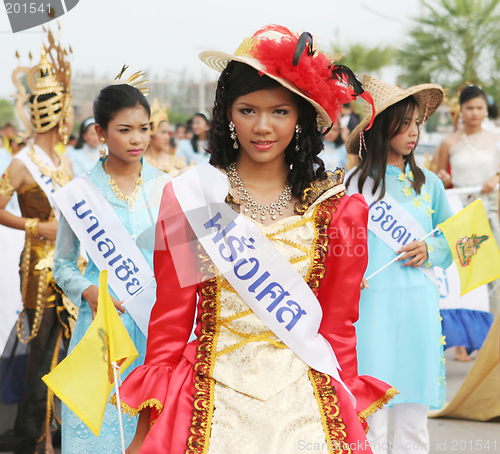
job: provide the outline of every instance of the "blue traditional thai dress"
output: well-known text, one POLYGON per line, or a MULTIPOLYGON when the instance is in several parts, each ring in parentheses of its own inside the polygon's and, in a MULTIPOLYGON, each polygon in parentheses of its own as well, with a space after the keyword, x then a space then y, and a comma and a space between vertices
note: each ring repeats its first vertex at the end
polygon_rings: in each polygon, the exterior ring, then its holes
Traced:
MULTIPOLYGON (((125 226, 153 270, 154 231, 164 185, 171 180, 170 176, 152 167, 143 160, 142 175, 143 184, 139 195, 135 201, 129 202, 118 197, 113 191, 109 183, 110 178, 104 170, 100 160, 87 175, 104 196, 125 226)), ((92 315, 88 303, 82 300, 82 292, 92 284, 98 286, 100 271, 90 257, 83 277, 77 265, 80 248, 79 240, 64 217, 61 218, 58 231, 53 272, 55 279, 64 292, 79 309, 78 315, 70 343, 70 353, 84 336, 92 322, 92 315)), ((65 454, 122 453, 117 408, 108 403, 99 437, 95 436, 79 418, 63 403, 62 416, 62 450, 65 454)), ((122 374, 122 380, 138 366, 143 364, 146 350, 146 338, 128 312, 120 317, 137 349, 139 356, 122 374)), ((123 415, 123 421, 126 446, 130 444, 135 434, 137 418, 123 415)), ((110 293, 116 298, 115 292, 110 288, 110 293)))
POLYGON ((176 156, 178 156, 186 159, 187 163, 190 165, 197 165, 204 162, 208 162, 210 158, 210 154, 205 151, 205 149, 208 145, 207 141, 198 141, 198 151, 195 151, 192 144, 190 140, 182 139, 179 143, 176 150, 176 156))
MULTIPOLYGON (((445 376, 443 352, 443 340, 439 307, 439 292, 437 286, 417 268, 402 266, 402 262, 395 262, 369 280, 369 288, 361 292, 359 320, 356 324, 359 373, 373 376, 390 384, 401 392, 391 401, 391 405, 408 402, 426 404, 433 408, 441 408, 445 401, 445 376)), ((442 182, 435 174, 422 168, 426 179, 419 195, 411 186, 413 174, 407 164, 405 173, 395 166, 387 165, 385 179, 387 192, 420 223, 427 234, 453 214, 446 197, 442 182)), ((365 277, 369 276, 395 258, 396 252, 369 230, 368 237, 369 260, 365 277)), ((424 266, 428 267, 439 266, 446 269, 452 262, 452 254, 444 236, 440 233, 426 239, 429 257, 424 266)), ((352 183, 349 188, 349 193, 358 192, 352 183)))

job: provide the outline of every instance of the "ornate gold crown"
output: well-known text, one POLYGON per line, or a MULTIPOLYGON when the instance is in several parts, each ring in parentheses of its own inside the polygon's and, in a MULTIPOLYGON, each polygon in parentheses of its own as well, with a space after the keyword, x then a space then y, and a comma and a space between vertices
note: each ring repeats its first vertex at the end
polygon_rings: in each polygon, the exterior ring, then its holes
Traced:
MULTIPOLYGON (((29 138, 33 132, 42 133, 49 131, 58 125, 61 138, 64 144, 67 144, 68 132, 65 124, 71 114, 71 66, 68 60, 68 52, 62 48, 60 43, 56 43, 52 33, 49 29, 47 35, 49 46, 42 45, 41 58, 39 64, 31 68, 21 66, 15 69, 12 75, 12 80, 19 92, 12 96, 17 99, 16 109, 26 128, 26 132, 19 135, 25 138, 29 138), (25 73, 30 93, 27 93, 25 86, 19 79, 19 75, 25 73), (31 113, 31 122, 27 117, 24 110, 24 105, 28 101, 31 113), (53 95, 47 99, 45 95, 53 95)), ((69 53, 73 53, 70 46, 69 53)))
POLYGON ((161 106, 157 98, 156 98, 153 103, 151 107, 151 115, 150 119, 151 127, 151 135, 154 136, 158 130, 159 124, 163 121, 169 122, 167 110, 165 106, 161 106))

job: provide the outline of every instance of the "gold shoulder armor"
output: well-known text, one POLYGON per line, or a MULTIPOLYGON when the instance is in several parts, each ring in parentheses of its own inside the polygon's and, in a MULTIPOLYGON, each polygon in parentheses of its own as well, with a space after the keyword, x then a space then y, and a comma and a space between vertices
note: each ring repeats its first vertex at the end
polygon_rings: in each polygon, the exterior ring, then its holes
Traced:
POLYGON ((5 171, 1 179, 0 180, 0 195, 2 195, 10 197, 15 193, 15 188, 11 185, 9 177, 10 167, 10 165, 5 171))

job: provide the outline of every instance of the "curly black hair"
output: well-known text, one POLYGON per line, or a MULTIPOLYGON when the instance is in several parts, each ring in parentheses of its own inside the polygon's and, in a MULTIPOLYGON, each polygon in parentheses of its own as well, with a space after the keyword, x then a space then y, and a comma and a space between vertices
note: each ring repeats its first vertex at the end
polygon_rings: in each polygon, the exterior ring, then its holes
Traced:
MULTIPOLYGON (((260 90, 272 89, 283 86, 276 81, 265 75, 260 75, 258 71, 250 66, 236 61, 231 61, 222 73, 218 81, 213 112, 213 116, 209 132, 209 142, 208 147, 211 155, 210 164, 220 168, 224 168, 236 161, 239 151, 233 148, 233 143, 229 134, 229 121, 227 115, 228 110, 238 97, 260 90)), ((323 162, 318 156, 323 148, 322 136, 316 121, 317 113, 313 106, 302 97, 292 93, 293 100, 298 110, 298 122, 302 131, 299 136, 299 152, 295 150, 296 142, 294 137, 285 150, 285 162, 291 168, 286 181, 292 186, 292 194, 301 199, 304 190, 315 180, 325 180, 327 176, 323 162)))

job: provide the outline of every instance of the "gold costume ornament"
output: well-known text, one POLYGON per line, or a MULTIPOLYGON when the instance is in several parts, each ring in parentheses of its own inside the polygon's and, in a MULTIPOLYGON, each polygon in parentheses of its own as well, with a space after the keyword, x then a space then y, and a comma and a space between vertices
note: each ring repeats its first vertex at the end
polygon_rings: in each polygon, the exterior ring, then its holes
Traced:
POLYGON ((27 218, 25 224, 25 231, 27 236, 32 237, 39 237, 38 228, 38 224, 39 220, 36 218, 27 218))
POLYGON ((169 119, 167 110, 165 106, 161 106, 157 98, 156 98, 153 103, 151 107, 151 115, 150 119, 151 129, 151 136, 153 136, 157 133, 159 126, 162 121, 169 123, 169 119))
POLYGON ((124 65, 119 73, 115 78, 113 84, 114 85, 126 84, 136 88, 145 96, 147 96, 150 89, 149 87, 141 87, 149 80, 143 78, 146 74, 140 70, 135 73, 131 76, 124 82, 121 79, 124 73, 128 69, 128 65, 124 65))
MULTIPOLYGON (((60 43, 56 43, 52 33, 49 29, 47 36, 49 46, 42 45, 41 58, 40 62, 32 68, 19 66, 12 74, 12 79, 19 92, 12 96, 17 99, 16 110, 26 128, 26 132, 19 135, 26 139, 32 136, 33 132, 40 133, 46 133, 58 125, 58 131, 63 143, 67 144, 68 136, 71 131, 67 131, 66 124, 71 115, 71 66, 68 59, 68 51, 62 48, 60 43), (27 93, 26 88, 18 77, 24 73, 31 93, 27 93), (24 109, 25 102, 29 103, 31 119, 27 118, 24 109), (52 95, 48 100, 46 95, 52 95)), ((73 53, 70 46, 69 53, 73 53)))
MULTIPOLYGON (((63 160, 62 154, 55 150, 54 151, 56 155, 60 162, 58 166, 54 167, 49 166, 43 162, 36 152, 32 144, 29 145, 30 149, 28 155, 33 162, 33 163, 37 165, 41 173, 45 176, 52 180, 52 182, 57 184, 62 187, 71 181, 72 177, 64 159, 63 160)), ((57 190, 57 186, 53 183, 54 190, 57 190)))
POLYGON ((106 139, 103 137, 100 138, 101 146, 99 149, 99 158, 104 159, 102 158, 106 158, 107 154, 107 150, 105 146, 104 146, 106 139))

